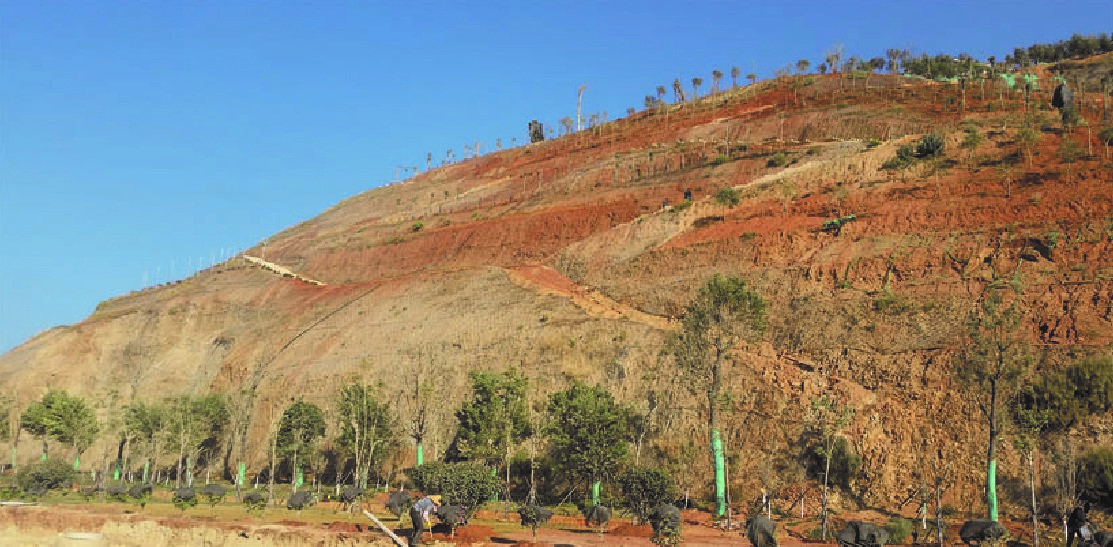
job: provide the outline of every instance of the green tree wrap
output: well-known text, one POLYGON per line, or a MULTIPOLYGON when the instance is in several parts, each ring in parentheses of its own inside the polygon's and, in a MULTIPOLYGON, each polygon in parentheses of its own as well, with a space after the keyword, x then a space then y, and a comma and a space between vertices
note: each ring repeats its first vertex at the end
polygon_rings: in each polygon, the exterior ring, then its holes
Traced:
POLYGON ((303 472, 300 466, 298 466, 295 471, 295 487, 301 487, 304 483, 304 477, 303 472))
POLYGON ((74 471, 79 471, 80 463, 80 458, 79 456, 75 456, 73 467, 74 471))
POLYGON ((996 490, 996 460, 990 460, 987 471, 987 494, 988 518, 993 521, 998 521, 998 510, 996 490))
POLYGON ((416 466, 419 467, 423 465, 423 445, 419 442, 416 447, 416 466))
POLYGON ((713 429, 711 433, 712 435, 712 449, 714 461, 715 481, 715 514, 717 517, 725 514, 725 469, 723 447, 719 429, 713 429))
POLYGON ((245 477, 246 465, 243 463, 238 463, 238 474, 237 476, 238 480, 238 484, 242 486, 245 482, 245 477))
POLYGON ((601 481, 595 481, 592 485, 592 506, 599 506, 600 491, 601 487, 601 481))
POLYGON ((143 478, 143 483, 147 483, 149 479, 150 460, 147 460, 144 465, 143 478))
POLYGON ((115 463, 114 471, 113 476, 113 480, 118 481, 120 478, 120 474, 122 466, 122 460, 118 458, 115 463))

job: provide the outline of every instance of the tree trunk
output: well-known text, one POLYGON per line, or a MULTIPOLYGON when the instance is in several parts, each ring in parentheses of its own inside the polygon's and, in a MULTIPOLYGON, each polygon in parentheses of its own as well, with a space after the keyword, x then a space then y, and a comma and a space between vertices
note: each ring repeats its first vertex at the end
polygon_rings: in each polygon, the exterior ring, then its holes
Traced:
POLYGON ((833 442, 828 441, 827 446, 823 489, 822 493, 821 524, 821 538, 824 542, 826 538, 828 519, 828 482, 831 457, 831 453, 833 442))
POLYGON ((935 513, 937 542, 939 547, 944 547, 944 541, 942 517, 941 492, 942 481, 941 477, 937 477, 935 487, 935 513))
POLYGON ((277 432, 276 430, 272 438, 271 449, 270 465, 268 481, 268 506, 272 506, 274 503, 274 487, 276 464, 277 440, 277 432))
POLYGON ((715 518, 721 517, 725 512, 725 474, 723 448, 718 423, 717 401, 721 384, 721 350, 717 349, 716 362, 712 365, 711 376, 711 381, 708 392, 709 408, 709 424, 715 484, 715 518))
POLYGON ((299 485, 298 482, 298 464, 297 466, 298 456, 297 451, 295 451, 293 459, 293 465, 291 482, 292 484, 292 491, 296 493, 299 485))
POLYGON ((1038 526, 1038 517, 1036 501, 1034 460, 1035 448, 1030 452, 1026 456, 1028 466, 1030 489, 1030 504, 1029 508, 1031 514, 1033 530, 1033 547, 1040 547, 1039 531, 1038 526))
POLYGON ((996 420, 996 406, 998 391, 998 381, 994 378, 990 383, 990 398, 988 411, 989 423, 989 444, 987 458, 986 495, 988 519, 996 522, 998 518, 998 510, 996 490, 996 462, 995 457, 997 440, 999 432, 996 420))

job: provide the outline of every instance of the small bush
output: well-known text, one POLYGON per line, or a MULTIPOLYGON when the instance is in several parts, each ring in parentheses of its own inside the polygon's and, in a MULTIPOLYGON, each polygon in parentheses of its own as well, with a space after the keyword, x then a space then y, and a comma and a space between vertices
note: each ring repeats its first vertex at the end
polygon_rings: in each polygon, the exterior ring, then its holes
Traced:
POLYGON ((894 518, 883 527, 889 534, 889 545, 901 545, 910 537, 912 529, 912 524, 908 519, 900 518, 894 518))
POLYGON ((886 161, 882 166, 883 169, 903 169, 912 164, 915 160, 915 151, 912 145, 905 144, 899 147, 896 155, 892 158, 886 161))
POLYGON ((1113 505, 1113 450, 1107 447, 1099 447, 1083 455, 1079 461, 1078 483, 1083 497, 1096 503, 1108 507, 1113 505))
POLYGON ((788 160, 787 155, 783 152, 777 152, 770 158, 767 164, 768 167, 783 167, 788 164, 788 160))
POLYGON ((207 485, 201 490, 201 494, 205 497, 207 502, 213 507, 223 501, 226 494, 225 488, 221 485, 213 483, 207 485))
MULTIPOLYGON (((862 463, 862 457, 855 454, 846 439, 840 437, 835 443, 830 459, 829 482, 834 485, 845 488, 849 487, 850 483, 857 475, 862 463)), ((822 480, 826 467, 826 459, 822 453, 822 445, 818 443, 807 449, 806 469, 808 476, 817 480, 822 480)))
POLYGON ((942 136, 936 133, 931 133, 926 135, 917 143, 916 150, 916 156, 920 158, 930 158, 942 155, 945 147, 945 142, 942 136))
POLYGON ((489 468, 472 462, 465 462, 450 464, 439 462, 431 462, 416 468, 407 470, 407 474, 414 482, 418 489, 426 493, 436 493, 442 495, 444 503, 448 505, 466 505, 468 518, 472 517, 482 504, 501 491, 502 484, 498 477, 492 476, 489 468))
POLYGON ((727 206, 732 208, 736 206, 740 203, 740 197, 738 191, 731 187, 725 187, 718 190, 715 195, 715 201, 721 205, 727 206))
POLYGON ((195 489, 191 487, 185 487, 175 490, 173 499, 172 499, 174 506, 183 511, 188 508, 191 508, 196 506, 198 502, 195 489))
POLYGON ((267 502, 266 497, 258 492, 248 492, 243 498, 243 502, 249 512, 261 512, 266 508, 267 502))
POLYGON ((76 475, 70 463, 62 460, 50 459, 37 462, 21 467, 15 475, 15 484, 25 492, 36 492, 62 488, 71 484, 74 480, 76 475))
POLYGON ((677 495, 677 489, 670 475, 665 470, 643 467, 630 469, 618 476, 617 481, 622 491, 626 505, 635 516, 643 523, 648 520, 651 512, 661 504, 668 503, 675 499, 677 495))
POLYGON ((412 227, 412 231, 414 232, 418 232, 422 230, 425 224, 421 221, 417 221, 413 223, 412 227))
POLYGON ((871 149, 876 147, 880 145, 882 141, 876 138, 871 138, 866 141, 866 146, 871 149))
POLYGON ((711 162, 712 166, 719 166, 724 164, 730 161, 728 156, 724 155, 725 154, 720 154, 714 158, 711 162))

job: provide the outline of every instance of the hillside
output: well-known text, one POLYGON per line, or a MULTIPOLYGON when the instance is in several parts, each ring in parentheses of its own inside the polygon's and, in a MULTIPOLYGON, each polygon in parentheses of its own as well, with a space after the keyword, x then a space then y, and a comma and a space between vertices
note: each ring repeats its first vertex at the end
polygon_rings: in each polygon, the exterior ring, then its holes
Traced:
MULTIPOLYGON (((972 508, 980 497, 985 428, 954 377, 952 363, 968 312, 992 282, 1019 280, 1026 311, 1023 325, 1040 352, 1039 370, 1057 370, 1078 356, 1109 352, 1113 334, 1113 171, 1099 140, 1102 100, 1095 92, 1080 97, 1089 127, 1065 133, 1050 108, 1049 79, 1029 99, 1039 142, 1026 151, 1016 137, 1025 122, 1023 93, 974 84, 963 94, 958 86, 878 74, 859 80, 833 75, 784 78, 648 111, 554 140, 494 153, 419 174, 403 183, 369 190, 270 238, 267 244, 187 279, 109 300, 79 324, 51 329, 0 357, 0 386, 23 406, 54 386, 98 399, 106 416, 129 401, 219 391, 251 410, 243 452, 252 470, 263 468, 270 426, 293 397, 332 409, 336 387, 350 378, 381 384, 405 423, 413 413, 414 378, 434 380, 441 396, 426 457, 441 455, 452 436, 452 412, 468 394, 468 371, 519 368, 530 378, 537 400, 577 379, 601 383, 654 419, 643 459, 670 463, 682 481, 698 491, 708 482, 703 399, 687 390, 681 377, 659 356, 662 343, 701 284, 715 272, 741 276, 770 301, 770 331, 764 343, 738 348, 723 385, 733 396, 723 423, 736 499, 757 497, 763 474, 785 484, 798 479, 800 439, 808 401, 822 394, 841 394, 858 408, 847 434, 864 463, 852 494, 862 504, 895 509, 927 472, 920 454, 941 452, 957 465, 953 504, 972 508), (883 169, 899 148, 931 131, 945 136, 945 158, 900 169, 883 169), (742 200, 731 208, 713 197, 723 188, 734 188, 742 200), (960 148, 967 127, 986 137, 974 150, 960 148), (1076 142, 1081 158, 1064 164, 1062 142, 1076 142), (822 230, 825 220, 855 215, 839 230, 822 230), (681 206, 687 188, 695 194, 691 206, 681 206)), ((1095 416, 1073 435, 1082 446, 1113 443, 1113 415, 1095 416)), ((1016 478, 1023 470, 1005 446, 1001 474, 1016 478)), ((39 446, 23 441, 20 454, 30 458, 39 446)), ((89 451, 98 459, 110 448, 103 442, 89 451)))

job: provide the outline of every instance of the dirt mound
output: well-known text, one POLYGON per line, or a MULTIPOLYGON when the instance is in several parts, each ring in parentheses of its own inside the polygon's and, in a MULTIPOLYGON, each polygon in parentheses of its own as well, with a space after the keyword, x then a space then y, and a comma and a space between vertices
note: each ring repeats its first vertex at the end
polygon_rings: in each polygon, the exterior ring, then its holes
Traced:
POLYGON ((653 532, 651 525, 643 525, 623 524, 611 529, 609 533, 612 535, 619 536, 641 538, 652 538, 653 532))

